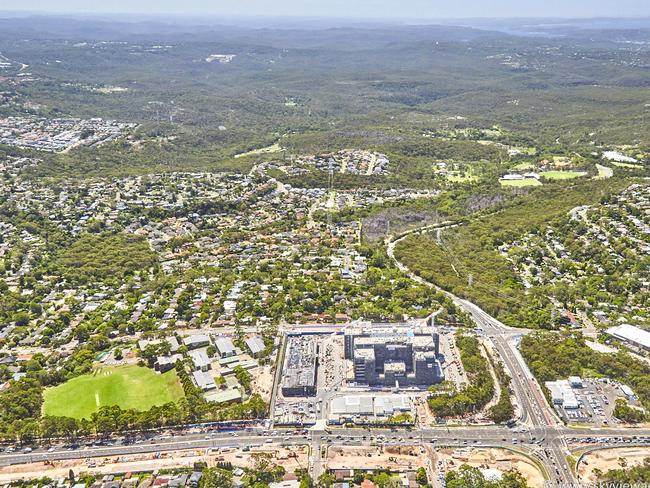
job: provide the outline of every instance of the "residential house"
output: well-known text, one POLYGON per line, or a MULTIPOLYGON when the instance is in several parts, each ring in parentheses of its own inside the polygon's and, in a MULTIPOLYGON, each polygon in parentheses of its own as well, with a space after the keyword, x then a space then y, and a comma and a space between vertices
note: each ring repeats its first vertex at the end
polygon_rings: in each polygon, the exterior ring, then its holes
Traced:
POLYGON ((215 341, 215 345, 220 358, 227 358, 236 356, 237 354, 235 347, 233 343, 230 338, 226 337, 218 337, 215 341))

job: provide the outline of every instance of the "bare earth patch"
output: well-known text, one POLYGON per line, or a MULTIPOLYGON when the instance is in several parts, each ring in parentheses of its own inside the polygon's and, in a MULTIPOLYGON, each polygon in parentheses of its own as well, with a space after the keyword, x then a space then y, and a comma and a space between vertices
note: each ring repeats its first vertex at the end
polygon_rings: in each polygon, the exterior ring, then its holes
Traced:
POLYGON ((627 469, 642 464, 644 459, 650 456, 650 447, 648 448, 635 448, 605 449, 596 451, 585 455, 578 469, 579 478, 583 482, 595 482, 594 470, 598 469, 605 473, 610 470, 617 469, 621 469, 621 465, 618 460, 625 459, 627 469))

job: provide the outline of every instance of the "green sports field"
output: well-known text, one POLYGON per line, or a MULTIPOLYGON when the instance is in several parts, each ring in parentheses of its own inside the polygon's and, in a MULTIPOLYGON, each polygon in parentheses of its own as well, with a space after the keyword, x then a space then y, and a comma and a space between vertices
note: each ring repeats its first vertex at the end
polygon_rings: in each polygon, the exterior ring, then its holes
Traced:
POLYGON ((581 177, 586 175, 586 172, 574 171, 546 171, 539 174, 547 179, 554 180, 571 179, 581 177))
POLYGON ((508 187, 521 187, 536 186, 540 186, 543 184, 535 178, 525 178, 527 179, 515 180, 500 180, 500 185, 508 187))
POLYGON ((45 415, 74 417, 78 419, 87 418, 102 406, 117 405, 124 409, 133 409, 144 411, 155 405, 160 405, 177 400, 183 396, 183 391, 175 371, 170 371, 161 375, 150 369, 133 365, 110 368, 95 369, 94 373, 74 378, 65 383, 53 388, 46 389, 44 393, 44 400, 43 411, 45 415))
POLYGON ((629 169, 643 169, 643 165, 637 164, 627 163, 621 162, 611 161, 611 164, 617 167, 629 169))
POLYGON ((523 162, 514 166, 513 169, 523 171, 532 170, 536 167, 531 163, 527 162, 523 162))

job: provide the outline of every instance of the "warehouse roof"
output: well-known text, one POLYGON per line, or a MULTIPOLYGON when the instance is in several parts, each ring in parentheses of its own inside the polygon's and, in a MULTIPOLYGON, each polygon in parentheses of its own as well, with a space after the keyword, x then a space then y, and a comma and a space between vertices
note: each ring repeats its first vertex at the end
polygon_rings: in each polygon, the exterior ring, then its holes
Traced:
POLYGON ((607 333, 617 338, 625 340, 639 345, 650 350, 650 332, 628 324, 621 324, 623 325, 612 327, 607 329, 607 333))
POLYGON ((349 395, 334 398, 331 403, 331 414, 341 416, 357 416, 362 415, 373 416, 389 416, 393 415, 397 412, 402 412, 411 410, 409 399, 403 395, 377 396, 365 395, 361 396, 355 395, 349 395))

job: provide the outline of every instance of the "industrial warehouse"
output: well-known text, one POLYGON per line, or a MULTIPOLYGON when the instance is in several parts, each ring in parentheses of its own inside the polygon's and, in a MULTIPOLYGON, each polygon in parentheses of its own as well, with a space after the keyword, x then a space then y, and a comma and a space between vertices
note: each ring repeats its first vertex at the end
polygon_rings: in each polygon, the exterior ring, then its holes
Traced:
POLYGON ((623 324, 617 326, 608 328, 606 331, 612 337, 626 344, 627 346, 640 351, 650 351, 650 333, 646 330, 627 324, 623 324))
POLYGON ((360 395, 347 395, 334 398, 331 403, 329 419, 329 423, 335 424, 336 423, 351 422, 366 423, 370 419, 374 419, 385 422, 388 419, 397 415, 406 414, 411 415, 413 410, 412 402, 408 396, 404 395, 388 395, 382 396, 360 395))

